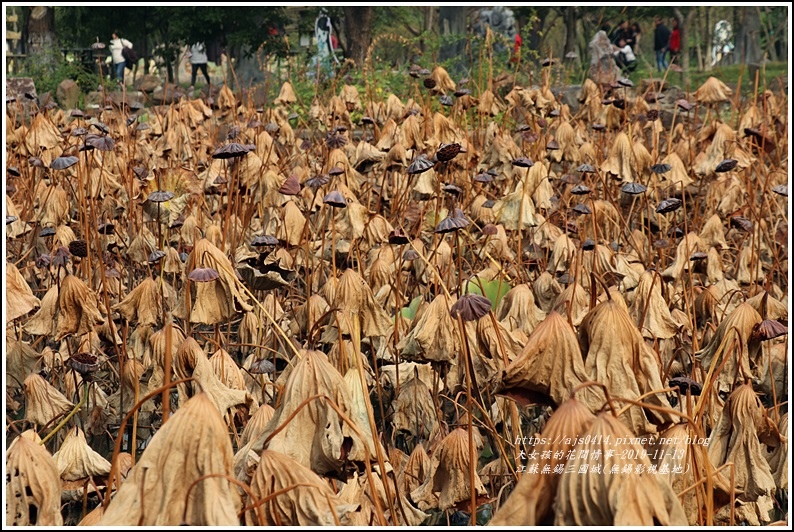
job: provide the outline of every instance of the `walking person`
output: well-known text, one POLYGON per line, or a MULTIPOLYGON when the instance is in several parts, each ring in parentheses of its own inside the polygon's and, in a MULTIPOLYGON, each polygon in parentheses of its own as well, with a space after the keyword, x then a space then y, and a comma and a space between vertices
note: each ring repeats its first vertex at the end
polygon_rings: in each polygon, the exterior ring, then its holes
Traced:
POLYGON ((670 29, 665 26, 660 16, 656 16, 654 19, 655 28, 654 33, 654 51, 655 51, 657 67, 660 72, 664 72, 669 67, 666 59, 666 55, 669 48, 671 33, 670 29))
POLYGON ((670 63, 675 63, 680 65, 679 55, 681 50, 681 43, 679 23, 677 18, 673 17, 672 20, 672 30, 669 43, 670 59, 670 63))
POLYGON ((133 47, 132 43, 128 40, 120 37, 117 29, 112 34, 112 38, 109 47, 113 63, 113 71, 118 82, 123 85, 124 83, 124 77, 126 60, 122 52, 124 48, 131 48, 133 47))
POLYGON ((207 83, 208 89, 211 84, 209 75, 208 74, 208 57, 204 43, 196 43, 191 46, 188 56, 191 64, 191 84, 189 90, 193 91, 199 69, 202 73, 207 83))

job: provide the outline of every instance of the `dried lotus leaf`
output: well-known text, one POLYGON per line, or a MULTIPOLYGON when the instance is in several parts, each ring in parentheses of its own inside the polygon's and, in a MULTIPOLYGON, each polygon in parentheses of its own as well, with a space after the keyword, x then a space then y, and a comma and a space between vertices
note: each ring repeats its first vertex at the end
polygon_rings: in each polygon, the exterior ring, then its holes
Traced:
POLYGON ((679 327, 673 318, 662 294, 663 280, 655 272, 648 270, 641 277, 635 291, 635 298, 630 310, 630 314, 645 338, 655 338, 666 339, 674 337, 678 332, 679 327))
POLYGON ((285 382, 281 402, 270 421, 259 436, 240 449, 235 457, 235 469, 238 479, 245 479, 249 473, 249 452, 255 455, 264 448, 286 454, 318 474, 341 477, 345 476, 345 464, 364 461, 367 452, 374 456, 374 446, 370 434, 359 426, 358 430, 367 440, 366 445, 360 438, 339 416, 324 398, 313 399, 293 416, 298 407, 308 398, 317 395, 327 396, 348 416, 353 412, 351 394, 342 376, 329 362, 325 354, 315 351, 303 351, 300 359, 291 370, 285 382), (287 419, 291 419, 279 432, 275 432, 287 419))
POLYGON ((417 375, 406 382, 402 383, 394 405, 395 412, 393 420, 395 430, 407 432, 417 441, 427 440, 435 431, 438 425, 436 411, 430 389, 417 375))
POLYGON ((261 453, 259 465, 252 477, 250 486, 252 494, 257 498, 253 501, 246 497, 246 508, 256 504, 262 499, 271 498, 245 513, 245 521, 247 525, 270 526, 314 526, 321 525, 332 526, 336 524, 346 525, 361 504, 350 504, 341 499, 317 474, 293 458, 276 451, 265 450, 261 453))
POLYGON ((246 424, 240 438, 240 447, 244 446, 251 441, 259 436, 267 424, 272 418, 275 411, 272 406, 263 403, 256 411, 246 424))
MULTIPOLYGON (((603 382, 612 395, 636 400, 642 395, 662 389, 660 361, 643 339, 624 306, 611 299, 599 304, 584 317, 579 332, 579 340, 586 357, 585 367, 591 381, 603 382)), ((634 434, 644 434, 655 431, 653 423, 677 422, 679 417, 666 412, 655 410, 648 413, 651 419, 646 418, 646 411, 638 406, 632 406, 624 410, 621 419, 631 430, 634 434)), ((642 400, 667 409, 672 409, 666 396, 659 393, 652 393, 642 400)))
POLYGON ((60 340, 69 335, 81 336, 95 331, 96 326, 105 322, 98 308, 97 294, 80 279, 73 275, 67 275, 61 282, 58 298, 58 314, 56 340, 60 340))
POLYGON ((158 289, 158 282, 148 276, 137 286, 119 303, 115 307, 127 321, 141 325, 156 325, 162 314, 162 297, 158 289))
POLYGON ((535 299, 529 284, 520 284, 509 290, 500 301, 495 313, 497 319, 510 331, 519 330, 529 336, 537 326, 545 317, 545 313, 535 305, 535 299))
MULTIPOLYGON (((575 333, 564 317, 557 312, 553 311, 536 327, 518 358, 505 368, 500 389, 508 395, 527 393, 531 398, 533 393, 550 398, 555 405, 562 405, 570 396, 572 390, 582 383, 589 381, 575 333)), ((599 388, 587 387, 576 394, 591 411, 596 412, 604 405, 604 394, 599 388)))
POLYGON ((640 444, 630 442, 620 447, 620 452, 614 452, 617 439, 631 437, 633 433, 615 417, 606 413, 598 416, 584 436, 584 442, 574 447, 573 469, 578 472, 582 466, 588 469, 585 474, 563 474, 557 492, 554 525, 559 526, 684 526, 688 524, 684 510, 671 486, 659 475, 635 473, 637 465, 647 470, 651 465, 646 452, 640 444), (624 474, 613 473, 615 466, 620 471, 631 466, 631 473, 624 474), (597 450, 603 458, 595 464, 591 457, 597 450))
MULTIPOLYGON (((548 524, 553 514, 553 503, 562 474, 528 474, 522 475, 516 487, 507 500, 496 513, 489 524, 493 526, 534 526, 548 524)), ((547 460, 540 458, 536 462, 539 468, 548 464, 552 470, 565 463, 562 459, 553 457, 561 450, 565 456, 573 447, 572 442, 587 432, 589 427, 596 418, 587 406, 573 398, 561 404, 547 422, 540 435, 545 442, 533 448, 539 457, 543 456, 544 451, 552 451, 552 458, 547 460), (558 440, 561 445, 555 445, 558 440)))
POLYGON ((40 306, 39 300, 34 296, 30 287, 13 263, 6 261, 6 304, 7 320, 12 321, 27 314, 34 309, 40 306))
POLYGON ((97 477, 106 476, 110 473, 111 465, 107 460, 89 446, 86 440, 85 434, 78 426, 68 432, 58 452, 53 455, 61 478, 65 481, 74 481, 91 477, 97 477))
MULTIPOLYGON (((424 484, 411 493, 411 499, 415 501, 422 510, 437 507, 444 512, 461 502, 469 500, 472 494, 470 490, 475 489, 477 496, 486 495, 486 490, 479 478, 475 474, 475 486, 470 485, 469 471, 471 462, 468 429, 458 427, 437 444, 432 457, 432 469, 424 484)), ((479 455, 478 449, 483 444, 479 432, 475 430, 474 441, 475 450, 474 454, 475 458, 479 455)))
POLYGON ((25 412, 26 419, 35 424, 41 426, 46 426, 55 418, 71 410, 74 405, 59 391, 47 382, 46 380, 36 373, 32 373, 24 380, 25 412))
POLYGON ((200 393, 188 401, 157 431, 115 495, 100 522, 101 526, 176 526, 182 524, 197 526, 239 526, 238 512, 241 508, 241 502, 236 487, 225 477, 232 476, 233 453, 227 426, 218 410, 206 393, 200 393), (186 492, 192 485, 191 496, 186 498, 186 492))
POLYGON ((731 462, 735 464, 735 488, 738 501, 752 504, 757 520, 763 522, 770 522, 770 511, 774 505, 773 499, 776 491, 776 484, 766 458, 766 450, 759 438, 768 428, 770 421, 766 416, 766 412, 751 385, 747 384, 736 387, 725 404, 720 417, 709 438, 708 455, 713 467, 720 467, 726 463, 731 462))
POLYGON ((451 362, 455 356, 459 343, 454 322, 450 314, 451 303, 445 295, 439 294, 428 306, 421 316, 417 313, 411 328, 408 332, 400 341, 397 347, 404 359, 421 362, 436 361, 451 362))
POLYGON ((6 506, 6 526, 63 526, 63 520, 60 509, 61 499, 61 482, 56 464, 52 457, 41 443, 40 439, 33 429, 23 433, 11 443, 6 452, 6 488, 5 492, 6 506))
POLYGON ((734 381, 742 381, 753 378, 750 361, 755 360, 760 349, 760 343, 751 339, 753 328, 762 321, 761 317, 749 303, 742 303, 731 312, 719 325, 714 335, 706 346, 696 353, 696 357, 700 360, 703 368, 711 372, 721 368, 716 378, 717 391, 728 392, 732 390, 734 381))

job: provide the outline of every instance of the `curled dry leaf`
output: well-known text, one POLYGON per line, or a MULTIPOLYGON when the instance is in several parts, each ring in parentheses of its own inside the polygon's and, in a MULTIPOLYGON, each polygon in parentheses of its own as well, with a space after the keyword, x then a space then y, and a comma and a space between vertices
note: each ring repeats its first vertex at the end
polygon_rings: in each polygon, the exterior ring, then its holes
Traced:
POLYGON ((89 446, 86 440, 85 433, 78 427, 73 427, 67 434, 58 452, 53 455, 61 478, 65 481, 73 481, 93 477, 107 476, 110 472, 111 464, 103 457, 89 446))
POLYGON ((60 340, 69 335, 80 336, 95 331, 96 326, 105 322, 98 308, 97 294, 80 279, 73 275, 68 275, 62 280, 58 297, 58 317, 55 340, 60 340))
POLYGON ((367 451, 372 458, 375 450, 370 433, 360 426, 356 427, 366 440, 365 442, 343 421, 335 410, 327 404, 328 399, 334 401, 345 415, 350 416, 353 411, 350 392, 342 376, 328 361, 325 354, 315 351, 303 351, 286 380, 281 402, 270 421, 259 436, 239 451, 235 458, 235 469, 238 479, 244 479, 250 475, 252 454, 255 463, 257 455, 263 448, 286 454, 318 474, 342 477, 346 474, 345 469, 352 462, 364 462, 367 451), (296 410, 307 399, 307 404, 296 410))
POLYGON ((573 462, 573 469, 578 472, 581 466, 590 467, 585 474, 562 474, 557 494, 554 524, 558 526, 687 526, 686 516, 677 495, 661 475, 635 473, 638 467, 647 470, 651 465, 644 448, 637 443, 628 443, 620 447, 620 452, 609 453, 618 438, 629 438, 634 434, 616 418, 609 414, 603 413, 591 424, 584 437, 586 443, 578 444, 574 449, 576 458, 573 462), (591 457, 595 451, 600 451, 603 460, 594 463, 591 457), (632 472, 628 474, 615 473, 625 468, 631 467, 632 472))
MULTIPOLYGON (((562 405, 571 395, 573 389, 588 379, 578 342, 575 333, 564 317, 553 310, 534 330, 519 357, 505 368, 500 389, 509 396, 522 396, 533 402, 549 402, 544 397, 550 398, 555 405, 562 405)), ((604 396, 600 388, 588 387, 580 391, 577 395, 591 411, 596 412, 604 405, 604 396)))
POLYGON ((206 393, 200 393, 185 403, 154 435, 142 455, 116 493, 100 522, 101 526, 176 526, 183 523, 195 526, 239 526, 237 513, 241 508, 241 501, 236 489, 226 477, 232 477, 233 452, 226 425, 216 407, 206 393))
POLYGON ((673 318, 662 294, 663 280, 652 271, 648 270, 641 276, 635 292, 636 294, 630 310, 631 315, 644 337, 665 339, 674 337, 678 332, 679 326, 673 318))
POLYGON ((271 450, 263 450, 261 454, 259 464, 251 479, 250 487, 255 499, 245 498, 246 508, 254 507, 245 512, 246 525, 271 526, 347 525, 352 516, 359 508, 361 504, 350 504, 341 499, 317 474, 298 461, 284 454, 271 450))
POLYGON ((726 402, 719 420, 711 433, 708 448, 708 455, 713 467, 719 467, 729 462, 735 463, 735 491, 741 502, 752 503, 751 508, 755 511, 757 521, 762 523, 770 521, 770 512, 774 505, 773 499, 776 489, 775 481, 772 475, 763 444, 770 432, 777 433, 777 428, 770 429, 771 420, 767 416, 762 404, 749 384, 737 386, 726 402))
POLYGON ((752 377, 750 361, 755 359, 760 349, 760 342, 752 340, 752 334, 753 328, 762 321, 761 317, 752 306, 747 303, 742 303, 727 316, 719 325, 714 335, 706 346, 695 354, 706 371, 715 373, 717 391, 728 392, 732 390, 735 381, 741 382, 752 377), (717 372, 721 366, 721 371, 717 372))
POLYGON ((438 424, 436 410, 430 388, 418 377, 418 370, 416 375, 406 382, 402 383, 394 405, 395 412, 393 422, 395 429, 409 433, 416 440, 428 440, 435 432, 438 424))
POLYGON ((400 341, 396 348, 401 351, 401 357, 410 360, 421 362, 450 362, 454 360, 459 344, 454 321, 450 314, 451 303, 445 295, 439 293, 421 315, 417 315, 409 332, 400 341))
POLYGON ((148 277, 137 286, 115 307, 127 321, 141 325, 156 325, 162 315, 162 296, 158 287, 158 281, 148 277))
MULTIPOLYGON (((215 371, 212 364, 207 358, 205 353, 192 337, 188 337, 182 343, 173 362, 175 374, 180 379, 192 377, 193 381, 178 385, 180 396, 180 403, 184 404, 191 398, 203 392, 208 400, 215 406, 220 414, 225 417, 234 415, 239 405, 251 406, 254 398, 244 389, 234 389, 229 387, 220 380, 215 371)), ((234 383, 240 383, 236 379, 234 383)))
MULTIPOLYGON (((667 397, 662 393, 649 393, 662 389, 660 362, 637 329, 624 306, 612 299, 599 304, 584 317, 579 332, 579 340, 586 357, 585 368, 591 380, 604 383, 611 395, 637 400, 641 395, 649 394, 642 401, 661 407, 671 409, 667 397)), ((655 410, 648 414, 652 419, 645 418, 648 411, 633 405, 624 411, 620 418, 636 436, 656 431, 653 422, 659 424, 679 421, 678 417, 670 413, 655 410)))
POLYGON ((60 509, 61 497, 61 481, 56 463, 43 445, 35 431, 28 430, 15 439, 8 448, 6 454, 6 526, 63 526, 63 519, 60 509))
POLYGON ((40 306, 40 302, 33 294, 31 289, 14 264, 6 261, 6 304, 7 320, 12 321, 26 315, 31 311, 40 306))
MULTIPOLYGON (((563 475, 557 474, 529 474, 522 475, 514 490, 501 508, 496 513, 489 525, 496 526, 534 526, 550 524, 553 516, 553 503, 557 496, 559 482, 563 475)), ((563 457, 570 451, 579 437, 583 436, 596 418, 588 407, 575 399, 569 399, 560 405, 547 422, 540 435, 542 443, 533 448, 539 457, 544 456, 544 452, 551 452, 551 459, 539 459, 526 465, 531 468, 534 463, 540 469, 548 465, 551 471, 557 471, 560 465, 565 466, 563 459, 555 457, 561 452, 563 457)))
POLYGON ((59 391, 51 385, 37 373, 31 373, 24 381, 25 409, 25 416, 28 421, 40 426, 44 426, 48 424, 55 418, 70 411, 74 405, 59 391))
MULTIPOLYGON (((460 502, 470 500, 472 488, 479 495, 485 495, 486 491, 480 480, 478 475, 475 475, 475 486, 470 485, 469 468, 471 467, 468 430, 464 428, 457 428, 439 442, 435 448, 431 461, 431 471, 423 485, 418 488, 411 493, 411 499, 416 502, 421 510, 436 508, 445 511, 453 507, 460 502)), ((482 445, 482 440, 479 432, 475 430, 474 439, 475 457, 479 455, 479 449, 482 445)))

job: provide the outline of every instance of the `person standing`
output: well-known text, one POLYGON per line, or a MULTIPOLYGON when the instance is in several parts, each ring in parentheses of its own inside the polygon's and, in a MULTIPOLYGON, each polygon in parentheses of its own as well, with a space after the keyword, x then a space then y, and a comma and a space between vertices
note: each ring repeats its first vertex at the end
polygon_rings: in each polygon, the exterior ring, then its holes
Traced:
POLYGON ((196 43, 191 46, 189 53, 189 57, 191 65, 191 81, 190 90, 192 91, 196 82, 198 71, 201 71, 207 83, 208 88, 211 85, 210 78, 208 74, 208 57, 204 43, 196 43))
POLYGON ((641 29, 638 23, 635 22, 630 25, 630 31, 633 35, 634 42, 631 46, 633 51, 635 55, 639 55, 641 53, 640 49, 641 35, 641 29))
POLYGON ((679 56, 681 49, 681 43, 679 23, 677 18, 673 17, 672 20, 672 30, 669 43, 669 49, 671 56, 669 62, 679 64, 679 56))
POLYGON ((117 29, 112 34, 112 38, 110 42, 109 49, 111 53, 114 69, 115 78, 123 85, 124 83, 124 77, 126 60, 122 52, 125 47, 129 48, 133 47, 132 43, 128 40, 120 37, 117 29))
POLYGON ((666 55, 669 48, 671 33, 670 29, 665 26, 661 18, 657 16, 654 19, 655 26, 654 37, 654 49, 656 58, 657 67, 661 73, 669 67, 666 59, 666 55))

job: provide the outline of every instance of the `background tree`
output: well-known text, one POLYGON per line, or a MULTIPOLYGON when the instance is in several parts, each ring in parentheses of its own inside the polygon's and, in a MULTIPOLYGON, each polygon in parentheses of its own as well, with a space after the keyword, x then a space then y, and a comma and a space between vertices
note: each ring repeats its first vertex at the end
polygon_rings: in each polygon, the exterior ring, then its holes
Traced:
POLYGON ((38 52, 50 50, 55 48, 57 41, 55 30, 55 13, 53 7, 41 6, 26 6, 23 12, 23 34, 22 39, 25 44, 25 53, 30 54, 34 54, 38 52))
POLYGON ((346 56, 353 60, 358 66, 362 65, 369 47, 372 42, 373 18, 373 7, 369 6, 365 7, 361 6, 343 6, 344 20, 344 29, 347 45, 346 56))

